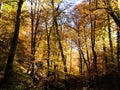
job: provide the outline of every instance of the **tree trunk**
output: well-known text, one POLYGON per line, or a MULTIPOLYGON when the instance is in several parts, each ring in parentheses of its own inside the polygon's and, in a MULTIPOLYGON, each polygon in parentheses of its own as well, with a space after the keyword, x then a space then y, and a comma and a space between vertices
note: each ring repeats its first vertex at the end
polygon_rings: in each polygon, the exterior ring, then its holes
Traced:
POLYGON ((71 74, 72 70, 72 39, 70 45, 71 45, 70 50, 70 71, 69 71, 71 74))
MULTIPOLYGON (((118 12, 116 15, 111 6, 110 3, 108 0, 107 3, 105 3, 106 6, 108 6, 106 10, 110 16, 113 18, 114 21, 119 28, 117 31, 117 60, 118 60, 118 69, 120 73, 120 19, 119 18, 120 18, 120 14, 119 11, 118 12)), ((118 10, 120 10, 118 9, 118 10)))
POLYGON ((84 36, 86 49, 87 58, 88 64, 87 63, 88 67, 88 75, 90 75, 90 69, 89 71, 90 67, 90 61, 88 48, 87 41, 87 37, 85 27, 84 25, 84 36))
POLYGON ((50 35, 47 36, 47 42, 48 50, 47 54, 48 52, 47 59, 47 63, 48 65, 47 64, 48 68, 48 75, 47 75, 49 78, 50 69, 49 71, 50 63, 50 35))
POLYGON ((47 66, 48 70, 47 73, 47 77, 49 77, 50 71, 49 69, 50 65, 50 37, 52 29, 51 27, 49 32, 48 28, 47 24, 48 25, 46 18, 45 20, 46 29, 47 37, 47 66))
MULTIPOLYGON (((34 66, 35 68, 34 63, 35 59, 36 47, 36 38, 38 29, 39 23, 40 18, 39 18, 41 11, 39 10, 39 6, 37 9, 36 5, 37 6, 36 4, 34 8, 33 9, 34 4, 33 6, 33 0, 31 0, 31 56, 32 54, 31 59, 31 65, 32 63, 31 71, 30 75, 34 78, 34 72, 35 74, 34 66), (36 12, 36 10, 37 10, 37 11, 36 12), (35 19, 35 17, 36 17, 36 18, 35 19)), ((39 3, 34 3, 37 4, 39 3)))
POLYGON ((104 37, 102 38, 103 42, 103 48, 104 56, 105 68, 105 72, 107 75, 108 66, 108 64, 107 66, 108 62, 106 52, 106 47, 104 41, 104 37))
POLYGON ((118 27, 120 28, 120 21, 118 17, 113 13, 115 12, 110 11, 112 12, 109 12, 110 15, 113 19, 118 27))
MULTIPOLYGON (((120 73, 120 18, 119 20, 120 16, 119 15, 120 15, 118 11, 118 15, 119 16, 115 15, 116 14, 112 11, 108 11, 109 14, 113 19, 116 24, 119 28, 117 31, 117 54, 118 66, 118 70, 120 73)), ((107 10, 107 9, 106 8, 106 10, 107 10)))
MULTIPOLYGON (((83 70, 82 66, 83 68, 82 61, 82 56, 80 43, 80 35, 79 28, 77 32, 78 36, 78 45, 79 57, 79 62, 80 64, 79 69, 81 77, 83 74, 82 71, 83 73, 82 68, 83 70)), ((83 57, 84 57, 84 56, 83 55, 83 57)))
MULTIPOLYGON (((96 41, 95 40, 96 36, 95 38, 96 26, 96 15, 90 15, 90 19, 91 27, 91 45, 93 56, 93 65, 95 76, 97 75, 97 55, 95 49, 95 43, 96 41), (94 19, 93 20, 93 18, 94 18, 94 19)), ((95 2, 95 8, 97 8, 97 4, 98 4, 97 0, 95 2)), ((91 4, 91 0, 89 0, 89 4, 91 4)))
POLYGON ((21 10, 23 2, 23 0, 19 0, 18 4, 17 15, 16 14, 15 28, 14 35, 12 40, 11 47, 9 51, 8 59, 7 62, 6 66, 5 71, 4 79, 8 81, 8 83, 10 79, 11 80, 13 76, 13 65, 15 53, 18 41, 19 34, 20 22, 21 10))
POLYGON ((118 66, 118 70, 120 73, 120 27, 117 31, 117 54, 118 66))
POLYGON ((0 4, 0 18, 2 14, 2 7, 3 3, 1 1, 0 4))
POLYGON ((53 9, 53 24, 55 27, 56 32, 57 36, 57 40, 58 40, 59 47, 61 54, 62 59, 64 67, 64 72, 67 72, 66 59, 66 58, 63 51, 63 47, 61 42, 61 38, 59 34, 59 32, 57 20, 57 15, 56 14, 57 12, 54 6, 54 0, 51 1, 51 2, 53 9))
POLYGON ((91 43, 92 47, 90 48, 92 48, 93 58, 93 64, 95 75, 97 74, 97 57, 95 49, 95 33, 96 21, 94 20, 93 22, 91 19, 91 43), (93 23, 94 23, 94 24, 93 25, 93 23))
POLYGON ((61 38, 59 34, 58 25, 56 17, 54 17, 54 21, 56 33, 58 37, 59 48, 60 50, 63 63, 64 67, 64 72, 67 72, 66 59, 65 55, 64 54, 62 45, 61 40, 61 38))
POLYGON ((109 40, 110 50, 111 58, 111 62, 114 62, 113 49, 112 39, 111 32, 111 31, 110 18, 108 14, 108 30, 109 40))
POLYGON ((31 69, 32 67, 30 75, 33 77, 34 77, 34 62, 35 58, 34 53, 34 13, 33 9, 34 11, 33 6, 33 1, 31 0, 31 65, 32 65, 31 69))

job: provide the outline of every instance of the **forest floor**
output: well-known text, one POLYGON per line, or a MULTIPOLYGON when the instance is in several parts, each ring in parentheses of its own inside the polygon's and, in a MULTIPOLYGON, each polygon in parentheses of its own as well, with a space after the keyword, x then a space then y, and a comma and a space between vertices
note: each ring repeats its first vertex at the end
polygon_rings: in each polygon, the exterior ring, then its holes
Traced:
MULTIPOLYGON (((37 83, 34 79, 33 81, 32 78, 27 74, 16 73, 15 78, 14 76, 15 86, 16 87, 15 90, 120 90, 120 73, 114 72, 112 73, 111 73, 104 75, 96 77, 94 80, 90 80, 89 78, 89 80, 84 78, 80 78, 79 76, 69 75, 68 74, 66 79, 56 79, 56 80, 52 78, 49 79, 49 81, 42 77, 40 78, 38 82, 37 83)), ((0 71, 0 79, 2 80, 4 74, 3 70, 1 73, 0 71)), ((4 89, 2 88, 2 84, 0 82, 0 90, 12 90, 12 89, 8 88, 10 89, 4 89)))

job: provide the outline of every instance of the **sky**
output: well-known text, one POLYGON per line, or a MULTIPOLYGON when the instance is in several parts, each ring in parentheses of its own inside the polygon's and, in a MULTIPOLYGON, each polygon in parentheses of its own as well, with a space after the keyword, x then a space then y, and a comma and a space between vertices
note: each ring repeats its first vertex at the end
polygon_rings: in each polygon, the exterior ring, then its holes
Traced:
POLYGON ((75 4, 81 3, 83 0, 65 0, 68 2, 73 2, 75 4))
MULTIPOLYGON (((68 11, 72 10, 75 6, 76 5, 82 2, 84 0, 62 0, 62 3, 60 4, 61 10, 63 8, 64 9, 66 5, 67 7, 70 3, 70 9, 69 7, 68 11)), ((31 5, 29 4, 31 3, 27 2, 28 5, 31 5)))
POLYGON ((70 0, 76 3, 74 4, 78 4, 82 2, 84 0, 70 0))
POLYGON ((70 4, 71 5, 70 9, 74 8, 74 6, 82 2, 84 0, 62 0, 62 2, 61 7, 62 7, 66 6, 70 4))

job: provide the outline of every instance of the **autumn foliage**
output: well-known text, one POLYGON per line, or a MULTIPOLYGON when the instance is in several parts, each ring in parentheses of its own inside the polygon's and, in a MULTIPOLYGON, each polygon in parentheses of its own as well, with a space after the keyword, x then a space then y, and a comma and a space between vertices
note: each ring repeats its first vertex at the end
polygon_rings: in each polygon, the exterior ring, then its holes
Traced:
POLYGON ((119 0, 84 0, 80 3, 75 4, 70 0, 69 1, 65 0, 0 0, 0 89, 21 90, 83 90, 120 90, 120 28, 120 4, 119 0))

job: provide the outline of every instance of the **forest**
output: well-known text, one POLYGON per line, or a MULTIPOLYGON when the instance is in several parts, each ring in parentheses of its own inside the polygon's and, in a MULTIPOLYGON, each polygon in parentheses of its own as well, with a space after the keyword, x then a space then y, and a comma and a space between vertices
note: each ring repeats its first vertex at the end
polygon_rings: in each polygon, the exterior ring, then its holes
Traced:
POLYGON ((0 0, 0 90, 120 90, 120 0, 0 0))

